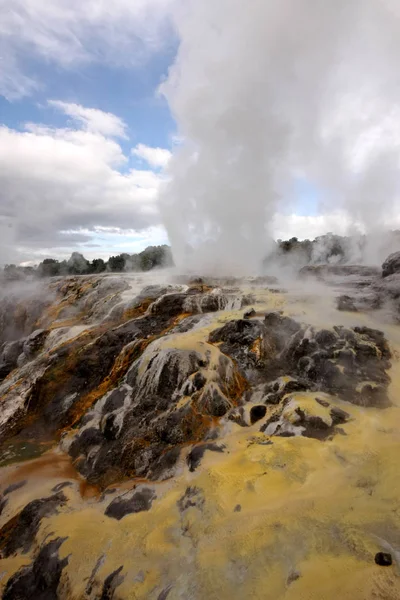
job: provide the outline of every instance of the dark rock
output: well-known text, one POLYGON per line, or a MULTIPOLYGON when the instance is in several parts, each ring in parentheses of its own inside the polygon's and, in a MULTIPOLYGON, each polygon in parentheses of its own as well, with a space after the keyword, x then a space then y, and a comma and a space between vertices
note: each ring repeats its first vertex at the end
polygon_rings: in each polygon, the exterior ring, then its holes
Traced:
POLYGON ((4 559, 20 550, 24 553, 29 551, 39 528, 41 520, 56 513, 57 509, 64 504, 67 500, 66 496, 61 492, 50 497, 32 501, 25 506, 23 510, 5 524, 0 531, 0 553, 4 559))
POLYGON ((67 487, 71 487, 73 484, 73 483, 69 481, 65 481, 58 484, 52 488, 52 491, 56 493, 67 487))
POLYGON ((103 415, 115 411, 123 406, 126 393, 125 391, 117 388, 112 391, 107 398, 104 404, 102 412, 103 415))
POLYGON ((378 552, 375 556, 375 563, 380 566, 391 566, 393 561, 392 562, 392 557, 390 553, 378 552))
POLYGON ((148 476, 151 480, 164 480, 173 476, 174 468, 179 458, 181 449, 178 445, 175 447, 170 449, 163 453, 157 461, 151 466, 148 476))
POLYGON ((234 512, 241 512, 241 505, 239 504, 237 504, 234 509, 234 512))
POLYGON ((312 275, 323 280, 328 276, 344 276, 348 277, 356 275, 362 277, 374 277, 379 274, 379 270, 375 267, 359 265, 329 264, 323 264, 319 265, 309 265, 302 268, 299 272, 300 275, 312 275))
POLYGON ((114 413, 110 413, 105 419, 102 425, 102 431, 103 435, 106 440, 116 440, 120 431, 120 427, 116 422, 117 415, 114 413))
POLYGON ((331 404, 327 401, 319 398, 315 398, 316 402, 320 404, 321 406, 325 407, 329 407, 330 405, 331 404))
POLYGON ((332 407, 330 411, 330 415, 332 419, 333 424, 335 425, 345 423, 350 417, 350 415, 345 411, 337 407, 332 407))
POLYGON ((57 592, 63 569, 68 565, 68 557, 61 560, 58 555, 59 548, 66 539, 58 538, 51 541, 42 548, 32 564, 21 568, 8 580, 2 598, 5 600, 58 600, 59 597, 57 592))
POLYGON ((47 336, 48 332, 42 329, 37 329, 28 336, 25 340, 23 346, 23 352, 27 359, 31 359, 35 354, 37 354, 42 347, 47 336))
POLYGON ((2 514, 4 510, 8 503, 8 498, 4 497, 5 496, 0 495, 0 515, 2 514))
POLYGON ((162 590, 160 594, 158 596, 157 600, 167 600, 169 594, 173 587, 174 586, 170 585, 169 586, 162 590))
POLYGON ((384 333, 378 330, 370 328, 363 326, 365 327, 354 327, 354 332, 366 338, 374 343, 380 351, 383 358, 387 359, 391 359, 391 353, 388 342, 385 338, 384 333))
POLYGON ((264 405, 256 405, 251 408, 250 413, 250 418, 251 424, 253 424, 265 417, 266 411, 266 406, 264 405))
POLYGON ((265 327, 260 321, 240 319, 231 321, 222 327, 211 332, 208 340, 213 344, 222 342, 220 348, 223 353, 235 359, 242 368, 255 367, 260 359, 261 343, 262 338, 265 332, 265 327), (258 341, 258 348, 255 347, 258 341))
POLYGON ((169 317, 173 317, 178 315, 183 312, 184 304, 187 294, 183 293, 170 293, 161 297, 152 304, 149 309, 149 312, 154 315, 161 315, 169 317))
POLYGON ((87 455, 90 450, 93 446, 101 445, 104 441, 104 437, 99 429, 93 427, 86 429, 77 437, 73 441, 69 449, 69 454, 74 458, 76 458, 82 454, 87 455))
POLYGON ((27 480, 23 480, 9 485, 3 492, 5 496, 23 487, 27 482, 27 480))
POLYGON ((222 327, 211 332, 208 340, 212 343, 226 342, 232 345, 236 344, 249 346, 262 334, 263 329, 260 323, 255 321, 250 321, 240 319, 230 321, 222 327))
POLYGON ((287 585, 291 585, 294 582, 298 580, 301 576, 301 574, 297 571, 291 571, 287 579, 287 585))
POLYGON ((249 309, 251 310, 246 311, 243 316, 243 319, 250 319, 255 316, 256 316, 256 311, 253 309, 249 309))
POLYGON ((129 498, 119 497, 113 500, 107 508, 105 513, 108 517, 120 520, 125 516, 132 513, 136 513, 144 511, 148 511, 151 507, 153 501, 156 497, 155 492, 149 488, 144 488, 139 491, 137 491, 129 498))
POLYGON ((400 272, 400 252, 396 252, 389 255, 382 265, 382 277, 386 277, 395 273, 400 272))
POLYGON ((277 312, 272 312, 265 315, 264 323, 267 329, 267 339, 275 348, 277 352, 282 351, 286 345, 289 339, 301 329, 301 325, 289 317, 286 317, 277 312))
POLYGON ((207 380, 201 372, 196 372, 198 373, 195 373, 191 380, 192 386, 194 390, 201 390, 204 386, 207 380))
POLYGON ((195 507, 202 511, 205 502, 204 493, 200 488, 194 486, 187 488, 184 495, 178 500, 177 505, 181 513, 187 510, 192 507, 195 507))
POLYGON ((347 295, 341 295, 341 296, 337 298, 337 308, 339 311, 352 312, 358 312, 358 310, 356 306, 353 298, 347 295))
POLYGON ((203 314, 195 314, 197 315, 192 315, 185 318, 172 328, 170 332, 172 334, 184 333, 191 330, 194 326, 198 324, 203 317, 203 314))
POLYGON ((124 578, 120 574, 123 568, 123 564, 121 566, 109 575, 107 577, 104 582, 101 596, 99 600, 113 600, 115 591, 118 586, 123 582, 124 578))
POLYGON ((326 330, 319 330, 315 335, 315 340, 320 347, 324 348, 332 346, 336 343, 338 339, 338 335, 334 331, 326 330))
POLYGON ((204 414, 207 414, 214 417, 222 417, 233 407, 227 398, 221 394, 217 388, 211 387, 204 392, 198 404, 204 414))
POLYGON ((200 464, 204 454, 206 450, 217 452, 223 452, 224 448, 214 443, 206 443, 201 445, 195 446, 187 456, 187 463, 191 472, 194 472, 200 464))
POLYGON ((23 340, 21 341, 14 341, 4 344, 2 351, 0 354, 0 381, 9 375, 13 369, 17 367, 18 358, 22 350, 23 340))
MULTIPOLYGON (((311 382, 301 378, 296 379, 291 379, 288 381, 281 382, 277 381, 266 385, 264 402, 268 405, 275 405, 279 404, 285 395, 295 392, 299 392, 309 390, 312 386, 311 382)), ((298 362, 305 360, 309 361, 309 357, 304 357, 298 362)), ((301 372, 301 368, 297 370, 301 372)))

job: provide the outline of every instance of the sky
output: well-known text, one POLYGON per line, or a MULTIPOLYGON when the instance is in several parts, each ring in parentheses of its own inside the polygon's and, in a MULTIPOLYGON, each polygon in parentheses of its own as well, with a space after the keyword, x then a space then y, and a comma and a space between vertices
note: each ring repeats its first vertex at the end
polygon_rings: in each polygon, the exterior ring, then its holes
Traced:
POLYGON ((142 250, 146 245, 166 243, 168 239, 159 217, 156 198, 159 187, 165 178, 165 169, 176 140, 176 127, 165 100, 157 90, 176 54, 177 40, 169 20, 167 0, 116 0, 112 5, 96 0, 79 1, 72 0, 4 0, 1 4, 0 49, 0 262, 40 261, 47 256, 63 258, 78 250, 89 258, 142 250))
POLYGON ((397 49, 389 45, 397 39, 388 30, 400 31, 393 1, 383 0, 381 15, 372 0, 339 2, 346 14, 312 0, 272 0, 268 3, 252 0, 245 12, 240 0, 113 0, 0 0, 0 263, 40 262, 44 257, 66 258, 75 250, 90 258, 142 251, 147 245, 182 241, 183 250, 191 239, 208 231, 221 233, 228 252, 237 248, 237 237, 245 228, 244 245, 257 235, 262 247, 264 231, 259 222, 265 211, 263 194, 269 189, 268 232, 276 239, 315 237, 330 231, 345 235, 359 220, 376 222, 381 212, 375 189, 384 181, 391 200, 397 193, 397 162, 400 116, 394 112, 397 105, 397 49), (386 104, 370 103, 371 92, 363 84, 377 80, 375 93, 382 92, 386 104), (382 55, 366 54, 375 36, 382 55), (338 201, 327 202, 326 186, 336 189, 338 201), (383 146, 371 156, 377 136, 384 140, 383 146), (285 118, 284 128, 276 117, 277 106, 285 118), (275 179, 284 173, 284 185, 275 186, 275 179), (231 216, 220 206, 231 202, 231 216), (333 84, 338 97, 325 93, 333 84), (246 196, 252 188, 252 211, 246 196), (314 177, 316 163, 323 177, 314 177), (279 204, 272 198, 279 186, 279 204), (275 167, 283 156, 284 170, 275 167), (174 232, 186 228, 184 237, 174 232))

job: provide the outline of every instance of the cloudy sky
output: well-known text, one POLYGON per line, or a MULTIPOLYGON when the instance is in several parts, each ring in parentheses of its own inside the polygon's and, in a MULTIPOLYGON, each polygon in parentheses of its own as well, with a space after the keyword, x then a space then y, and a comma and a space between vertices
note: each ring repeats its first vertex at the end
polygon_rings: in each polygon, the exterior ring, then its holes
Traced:
POLYGON ((194 232, 233 230, 234 247, 244 219, 247 228, 243 240, 250 240, 264 210, 264 190, 270 190, 269 230, 275 238, 314 237, 328 231, 346 233, 362 215, 375 222, 383 211, 375 193, 387 184, 387 198, 397 194, 398 149, 400 136, 400 116, 397 110, 397 88, 383 88, 397 72, 397 48, 384 46, 398 39, 385 31, 400 32, 396 5, 385 0, 385 14, 366 13, 365 7, 377 7, 372 0, 339 1, 345 13, 323 10, 314 0, 253 1, 244 15, 242 0, 113 0, 1 0, 0 42, 0 263, 42 260, 45 256, 66 257, 76 249, 89 258, 139 250, 150 244, 165 243, 174 236, 173 229, 189 223, 183 242, 191 241, 194 232), (391 103, 372 106, 364 83, 371 81, 371 64, 379 78, 379 90, 391 103), (338 202, 324 203, 321 185, 312 184, 317 164, 324 184, 337 188, 338 202), (365 54, 376 32, 363 24, 376 26, 382 56, 365 54), (381 152, 367 163, 362 156, 376 146, 376 138, 387 139, 381 152), (271 200, 276 188, 275 178, 285 173, 280 205, 271 200), (332 95, 322 95, 330 84, 343 92, 332 108, 332 95), (160 211, 159 190, 168 180, 170 194, 160 211), (360 19, 360 31, 349 30, 348 47, 338 36, 360 19), (277 106, 287 118, 284 129, 276 118, 277 106), (362 179, 358 165, 349 171, 349 163, 364 160, 362 179), (253 215, 249 209, 248 192, 255 199, 253 215), (285 164, 286 172, 277 169, 277 156, 285 164), (363 88, 362 105, 354 102, 363 88), (339 54, 351 47, 351 58, 339 54), (364 80, 354 78, 354 73, 366 75, 364 80), (230 204, 232 217, 223 209, 230 204), (350 68, 338 70, 337 64, 350 68))
POLYGON ((176 53, 177 41, 168 17, 168 0, 115 0, 112 4, 94 0, 56 0, 50 3, 44 0, 3 0, 1 4, 0 39, 0 262, 40 259, 45 256, 67 256, 77 248, 89 257, 108 256, 112 253, 137 251, 152 243, 163 243, 168 240, 158 214, 156 198, 174 143, 176 128, 165 100, 156 92, 176 53))

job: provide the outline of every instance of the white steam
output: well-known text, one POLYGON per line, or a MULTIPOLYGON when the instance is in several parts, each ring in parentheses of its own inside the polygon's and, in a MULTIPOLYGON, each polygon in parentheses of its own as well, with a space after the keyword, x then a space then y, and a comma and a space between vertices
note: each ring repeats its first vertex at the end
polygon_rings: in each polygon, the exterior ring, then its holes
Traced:
POLYGON ((297 176, 306 180, 319 190, 321 212, 343 211, 349 215, 353 230, 370 231, 390 223, 396 208, 398 188, 400 125, 398 58, 400 54, 400 6, 396 0, 188 0, 175 11, 175 23, 181 42, 175 62, 161 90, 166 97, 177 122, 182 142, 170 163, 171 181, 161 196, 161 209, 178 265, 227 270, 256 267, 267 251, 271 223, 277 214, 287 214, 286 200, 297 176), (189 247, 197 249, 190 256, 189 247))

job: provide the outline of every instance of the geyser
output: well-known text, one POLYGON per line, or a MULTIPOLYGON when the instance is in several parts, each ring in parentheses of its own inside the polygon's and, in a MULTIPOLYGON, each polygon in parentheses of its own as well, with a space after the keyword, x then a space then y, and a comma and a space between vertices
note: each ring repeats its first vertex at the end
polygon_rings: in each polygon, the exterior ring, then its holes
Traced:
MULTIPOLYGON (((161 194, 160 205, 178 266, 226 271, 255 270, 267 252, 269 240, 274 234, 271 225, 274 218, 283 219, 294 207, 288 200, 296 179, 301 178, 318 190, 320 213, 341 213, 353 230, 368 232, 392 223, 398 191, 398 142, 400 131, 400 113, 397 105, 399 82, 397 59, 400 49, 400 9, 394 0, 340 0, 333 2, 314 0, 217 0, 188 1, 173 10, 180 43, 175 62, 161 88, 175 117, 181 142, 176 151, 170 167, 170 182, 161 194)), ((305 206, 296 207, 303 215, 305 206)))

